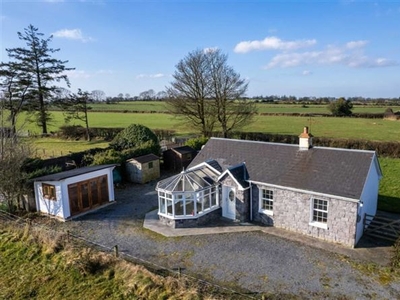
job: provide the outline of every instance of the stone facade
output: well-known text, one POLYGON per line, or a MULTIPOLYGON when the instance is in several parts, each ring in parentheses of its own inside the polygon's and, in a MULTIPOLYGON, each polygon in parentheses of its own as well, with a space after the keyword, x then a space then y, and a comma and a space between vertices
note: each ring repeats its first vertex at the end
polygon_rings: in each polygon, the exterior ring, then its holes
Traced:
POLYGON ((252 184, 252 195, 253 209, 252 213, 254 221, 293 231, 314 237, 332 242, 336 242, 347 246, 354 247, 357 218, 358 203, 354 202, 319 196, 312 196, 311 194, 276 188, 277 187, 268 187, 268 185, 256 185, 252 184), (319 227, 312 224, 312 204, 313 198, 315 198, 328 201, 328 214, 326 228, 319 227), (259 210, 260 201, 259 196, 262 188, 268 189, 273 191, 273 215, 267 215, 259 210))
POLYGON ((161 223, 168 226, 172 228, 193 228, 206 225, 215 220, 218 220, 221 216, 222 213, 220 208, 217 209, 211 212, 198 217, 199 218, 181 219, 171 219, 161 215, 159 215, 159 219, 161 223))
POLYGON ((235 188, 236 192, 235 194, 236 196, 235 202, 236 210, 236 220, 240 221, 241 222, 248 222, 249 220, 250 205, 249 204, 250 200, 249 189, 244 189, 246 190, 239 189, 239 187, 237 184, 230 176, 226 175, 220 181, 222 187, 225 186, 229 186, 235 188))

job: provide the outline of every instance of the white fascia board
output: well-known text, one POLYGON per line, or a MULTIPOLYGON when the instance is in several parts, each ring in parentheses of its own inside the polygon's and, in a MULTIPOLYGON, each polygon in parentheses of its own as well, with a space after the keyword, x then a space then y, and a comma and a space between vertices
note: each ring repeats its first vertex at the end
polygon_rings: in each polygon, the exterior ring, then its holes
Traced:
POLYGON ((245 189, 236 179, 231 173, 229 170, 224 171, 220 176, 219 176, 217 180, 220 181, 220 179, 226 175, 227 174, 232 178, 239 188, 239 190, 245 190, 245 189))
POLYGON ((249 183, 252 184, 261 185, 265 186, 278 188, 280 189, 287 190, 295 192, 299 192, 309 194, 315 196, 321 196, 329 198, 334 198, 340 200, 357 203, 361 202, 360 201, 360 199, 349 198, 347 197, 343 197, 335 195, 322 193, 306 190, 294 188, 283 186, 265 183, 248 180, 249 183))
POLYGON ((186 170, 187 171, 193 171, 197 169, 200 169, 205 166, 206 167, 210 169, 214 172, 219 175, 222 173, 220 172, 211 166, 206 162, 203 162, 186 170))

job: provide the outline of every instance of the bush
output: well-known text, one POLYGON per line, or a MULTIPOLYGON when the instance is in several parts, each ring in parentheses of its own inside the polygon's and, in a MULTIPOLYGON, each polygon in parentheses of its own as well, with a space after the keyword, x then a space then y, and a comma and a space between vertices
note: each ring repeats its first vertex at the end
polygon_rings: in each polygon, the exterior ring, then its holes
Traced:
POLYGON ((160 148, 159 144, 155 144, 152 140, 144 143, 143 142, 140 146, 120 151, 114 149, 110 149, 91 155, 89 154, 85 155, 84 160, 87 165, 117 164, 123 164, 127 160, 131 158, 140 156, 152 153, 158 156, 160 155, 160 148))
POLYGON ((86 136, 86 132, 85 128, 80 125, 75 125, 69 126, 71 125, 66 125, 60 127, 59 135, 63 138, 68 139, 80 139, 85 137, 86 136))
POLYGON ((114 164, 119 164, 123 161, 123 157, 122 153, 113 149, 109 149, 104 151, 95 154, 91 156, 90 154, 86 155, 85 156, 85 163, 92 165, 114 164))
POLYGON ((196 138, 193 138, 186 141, 185 145, 190 147, 196 150, 201 150, 202 146, 206 144, 209 139, 210 138, 204 137, 200 137, 196 138))
POLYGON ((352 110, 353 106, 350 100, 345 100, 344 98, 340 98, 336 100, 331 102, 328 106, 329 111, 331 111, 332 115, 337 116, 348 116, 352 115, 352 110))
POLYGON ((142 125, 136 124, 132 124, 117 134, 110 144, 110 147, 114 149, 119 151, 132 148, 139 147, 146 142, 151 141, 155 144, 159 144, 157 136, 147 127, 142 125))

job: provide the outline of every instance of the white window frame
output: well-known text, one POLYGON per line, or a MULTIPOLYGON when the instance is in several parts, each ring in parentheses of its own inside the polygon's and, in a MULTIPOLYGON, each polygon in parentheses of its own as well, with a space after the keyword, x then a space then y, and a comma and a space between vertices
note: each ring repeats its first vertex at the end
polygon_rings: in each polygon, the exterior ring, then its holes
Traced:
POLYGON ((206 214, 215 210, 220 207, 219 201, 218 188, 217 186, 213 186, 207 189, 195 192, 185 192, 173 193, 163 190, 158 190, 159 204, 158 214, 166 217, 172 219, 190 219, 197 218, 202 215, 206 214), (175 205, 178 203, 182 203, 183 207, 183 215, 176 215, 176 209, 175 205), (189 201, 193 202, 193 211, 187 211, 187 205, 189 201), (168 201, 172 201, 172 213, 168 213, 168 201), (198 211, 197 207, 197 203, 202 204, 198 211), (210 207, 206 207, 205 201, 208 201, 210 207), (215 197, 215 205, 212 205, 213 197, 215 197), (180 195, 181 197, 178 201, 178 198, 180 195))
POLYGON ((274 197, 274 190, 267 187, 263 187, 259 189, 259 212, 268 215, 273 215, 274 197), (268 201, 272 203, 272 209, 264 209, 263 207, 264 201, 268 201), (264 195, 264 191, 269 193, 272 198, 265 198, 264 195))
POLYGON ((325 229, 329 228, 328 227, 327 222, 328 224, 329 210, 329 201, 326 199, 319 198, 315 197, 312 197, 311 199, 310 212, 310 221, 309 225, 325 229), (317 212, 326 213, 326 222, 322 222, 314 220, 314 212, 317 212), (326 210, 315 208, 314 209, 314 205, 315 201, 322 201, 326 202, 326 210))

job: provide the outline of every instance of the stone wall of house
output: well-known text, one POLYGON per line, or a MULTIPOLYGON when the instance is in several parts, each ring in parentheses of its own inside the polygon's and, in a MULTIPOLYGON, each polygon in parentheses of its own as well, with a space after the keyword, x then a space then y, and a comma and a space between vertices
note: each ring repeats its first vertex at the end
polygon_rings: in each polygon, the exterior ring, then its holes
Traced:
POLYGON ((327 228, 321 228, 311 224, 312 218, 312 202, 313 196, 306 193, 290 191, 273 187, 252 185, 253 216, 253 220, 267 225, 271 225, 300 233, 332 242, 336 242, 347 246, 354 247, 355 239, 357 216, 357 203, 353 202, 319 196, 314 198, 328 200, 328 209, 327 228), (273 215, 268 215, 259 212, 259 193, 262 186, 274 192, 273 215))
POLYGON ((235 188, 236 201, 235 206, 236 204, 236 220, 237 220, 241 222, 248 222, 249 220, 249 214, 250 210, 249 206, 250 198, 249 189, 243 190, 239 190, 239 188, 235 181, 229 176, 227 175, 221 180, 220 181, 222 186, 230 186, 235 188))
POLYGON ((218 208, 218 209, 198 217, 199 218, 183 219, 176 219, 178 220, 167 218, 161 215, 159 215, 159 219, 161 223, 168 226, 172 228, 193 228, 208 224, 214 220, 218 220, 221 216, 221 208, 218 208))

